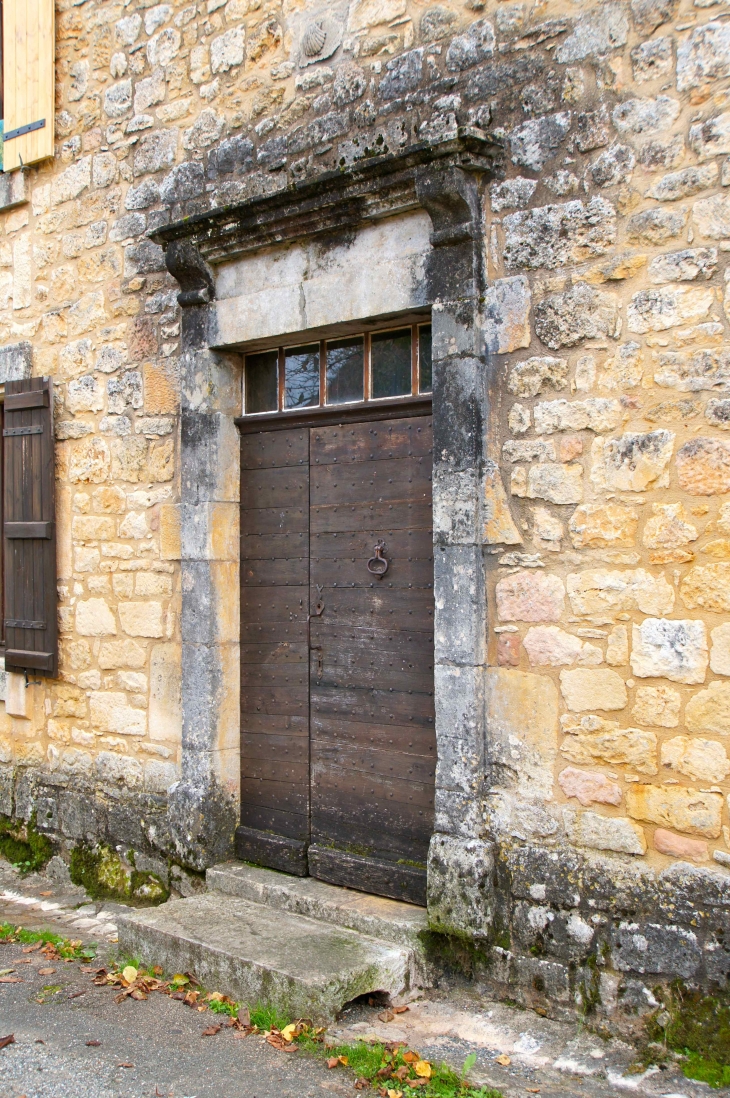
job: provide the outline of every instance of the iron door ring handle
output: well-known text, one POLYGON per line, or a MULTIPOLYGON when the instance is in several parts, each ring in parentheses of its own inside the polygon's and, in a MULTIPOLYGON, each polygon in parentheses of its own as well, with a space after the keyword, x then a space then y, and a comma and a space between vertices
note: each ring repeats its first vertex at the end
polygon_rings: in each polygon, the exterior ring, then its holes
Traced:
POLYGON ((367 563, 367 568, 369 572, 380 579, 385 575, 389 567, 389 562, 385 555, 385 542, 381 539, 374 545, 374 556, 369 559, 367 563))

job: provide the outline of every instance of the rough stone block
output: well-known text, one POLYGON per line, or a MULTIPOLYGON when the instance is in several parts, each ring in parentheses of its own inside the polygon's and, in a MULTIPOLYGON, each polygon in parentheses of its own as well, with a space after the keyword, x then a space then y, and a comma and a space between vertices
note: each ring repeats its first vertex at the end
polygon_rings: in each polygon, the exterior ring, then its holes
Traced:
POLYGON ((712 681, 706 690, 698 691, 688 701, 685 712, 686 725, 689 732, 703 734, 712 734, 724 736, 730 735, 730 684, 720 681, 712 681))
POLYGON ((601 710, 621 710, 627 705, 628 699, 625 682, 618 673, 610 669, 577 669, 560 671, 561 692, 568 708, 574 712, 585 712, 596 709, 601 710))
POLYGON ((566 809, 566 828, 571 839, 576 845, 601 850, 608 850, 626 854, 641 855, 645 854, 647 848, 643 828, 624 817, 608 817, 589 811, 581 811, 574 813, 566 809))
POLYGON ((558 776, 558 781, 566 798, 576 798, 582 805, 587 806, 593 803, 602 803, 616 805, 621 803, 622 796, 621 787, 601 773, 584 771, 571 767, 566 767, 558 776))
POLYGON ((549 295, 535 307, 535 330, 537 335, 549 348, 556 350, 565 346, 572 346, 586 339, 616 338, 618 334, 618 300, 616 295, 597 290, 586 282, 579 282, 566 292, 549 295))
POLYGON ((666 686, 650 687, 642 686, 637 688, 632 715, 638 723, 659 727, 673 728, 678 726, 681 701, 681 695, 675 690, 666 686))
POLYGON ((701 952, 697 937, 693 931, 678 926, 623 922, 613 931, 611 956, 614 966, 623 972, 636 972, 641 974, 676 975, 687 978, 695 975, 701 960, 701 952))
POLYGON ((124 632, 131 636, 142 637, 163 637, 163 616, 162 605, 158 602, 120 602, 118 609, 121 624, 124 632))
POLYGON ((592 467, 591 478, 597 490, 644 491, 651 487, 664 487, 668 485, 667 470, 673 451, 675 436, 673 432, 662 429, 649 433, 627 433, 616 439, 595 438, 592 448, 592 467))
POLYGON ((666 677, 672 681, 691 684, 704 682, 708 663, 708 649, 705 623, 699 620, 669 620, 665 618, 647 618, 639 625, 632 625, 632 651, 630 660, 633 673, 638 677, 666 677))
POLYGON ((600 197, 593 197, 586 205, 578 199, 564 204, 550 205, 508 215, 503 220, 505 232, 504 258, 507 268, 518 269, 561 268, 571 261, 581 261, 596 255, 604 254, 616 241, 616 212, 611 203, 600 197))
POLYGON ((494 862, 491 844, 476 840, 463 840, 450 835, 436 833, 432 837, 429 849, 428 874, 428 909, 430 925, 437 931, 482 939, 490 935, 494 911, 493 878, 494 862))
POLYGON ((676 736, 662 743, 661 752, 661 761, 662 765, 682 773, 694 781, 717 783, 724 781, 730 769, 730 764, 724 746, 719 742, 698 737, 676 736))
POLYGON ((487 672, 487 724, 491 761, 501 767, 511 783, 524 798, 534 801, 551 800, 553 793, 553 773, 557 751, 558 699, 555 684, 546 676, 505 669, 492 669, 487 672))
POLYGON ((638 516, 635 508, 616 503, 590 503, 577 507, 570 519, 569 530, 573 548, 607 548, 632 547, 635 543, 635 536, 638 523, 638 516))
POLYGON ((603 569, 588 569, 582 572, 569 574, 565 582, 573 613, 587 616, 612 615, 637 608, 647 614, 669 614, 674 606, 674 591, 663 576, 655 576, 642 569, 619 571, 603 569))
POLYGON ((496 596, 498 616, 503 621, 558 621, 562 615, 565 595, 565 591, 562 581, 555 575, 522 571, 505 577, 498 581, 496 588, 496 596))
POLYGON ((577 504, 583 500, 583 467, 577 463, 538 463, 531 466, 528 471, 525 495, 531 499, 543 499, 554 504, 577 504))
POLYGON ((627 811, 632 818, 656 824, 665 828, 691 834, 703 835, 709 838, 716 838, 720 835, 723 798, 720 793, 703 792, 676 786, 666 785, 662 786, 635 784, 628 788, 626 794, 627 811))
POLYGON ((721 561, 716 563, 697 565, 686 574, 680 586, 680 597, 688 609, 703 609, 708 612, 724 613, 730 610, 730 562, 721 561))
POLYGON ((483 331, 485 346, 488 353, 499 354, 511 352, 517 349, 529 346, 531 340, 530 323, 531 292, 528 279, 523 275, 510 278, 498 279, 491 283, 485 292, 483 311, 483 331))

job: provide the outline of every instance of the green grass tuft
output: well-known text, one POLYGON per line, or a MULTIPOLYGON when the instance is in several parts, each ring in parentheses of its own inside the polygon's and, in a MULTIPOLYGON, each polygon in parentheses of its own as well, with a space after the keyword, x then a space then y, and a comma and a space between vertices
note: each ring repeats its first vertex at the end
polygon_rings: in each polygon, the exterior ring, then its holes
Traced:
POLYGON ((84 945, 79 941, 72 941, 50 931, 33 931, 7 923, 0 923, 0 944, 15 942, 23 944, 33 944, 40 941, 46 944, 52 944, 62 959, 85 960, 93 960, 96 950, 94 944, 84 945))
POLYGON ((289 1018, 274 1007, 257 1006, 250 1010, 250 1018, 251 1024, 256 1026, 263 1031, 268 1031, 274 1028, 281 1030, 290 1022, 289 1018))

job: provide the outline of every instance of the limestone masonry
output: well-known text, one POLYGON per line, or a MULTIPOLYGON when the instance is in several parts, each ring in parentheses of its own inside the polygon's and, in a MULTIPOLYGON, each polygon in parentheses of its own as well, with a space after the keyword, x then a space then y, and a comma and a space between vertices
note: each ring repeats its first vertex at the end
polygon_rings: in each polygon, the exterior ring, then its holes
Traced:
MULTIPOLYGON (((495 983, 520 985, 527 1001, 573 1002, 591 980, 587 958, 599 958, 602 1003, 644 1003, 643 980, 725 981, 730 965, 730 18, 718 0, 466 0, 340 0, 205 0, 156 4, 62 0, 57 10, 56 157, 13 176, 0 217, 0 332, 2 381, 31 372, 54 377, 61 679, 28 686, 9 675, 0 727, 0 812, 35 821, 67 854, 79 843, 109 842, 173 884, 231 850, 238 782, 238 483, 207 504, 206 554, 216 565, 219 628, 230 646, 230 667, 220 686, 215 740, 190 749, 188 774, 181 774, 181 399, 196 407, 221 398, 214 375, 182 378, 180 289, 152 235, 166 225, 414 145, 447 140, 465 128, 494 139, 502 167, 484 187, 483 245, 488 287, 480 303, 484 376, 490 392, 483 539, 487 563, 487 602, 486 745, 477 764, 453 742, 463 771, 464 827, 438 816, 430 870, 432 924, 493 943, 495 983), (206 858, 189 819, 169 810, 180 778, 194 783, 197 764, 216 775, 210 810, 217 838, 206 858)), ((449 534, 462 520, 456 500, 434 523, 449 534)), ((375 253, 360 278, 374 280, 387 256, 375 253)), ((241 410, 238 390, 224 396, 241 410)))

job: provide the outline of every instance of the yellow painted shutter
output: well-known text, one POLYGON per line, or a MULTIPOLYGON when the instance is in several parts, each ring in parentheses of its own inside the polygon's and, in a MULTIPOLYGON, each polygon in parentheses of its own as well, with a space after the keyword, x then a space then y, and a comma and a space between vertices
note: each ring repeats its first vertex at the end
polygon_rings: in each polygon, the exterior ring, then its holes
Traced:
POLYGON ((3 0, 3 71, 4 131, 6 138, 16 130, 43 121, 42 126, 5 141, 3 148, 3 170, 8 171, 30 163, 54 156, 54 69, 55 53, 54 0, 3 0))

